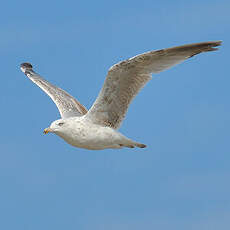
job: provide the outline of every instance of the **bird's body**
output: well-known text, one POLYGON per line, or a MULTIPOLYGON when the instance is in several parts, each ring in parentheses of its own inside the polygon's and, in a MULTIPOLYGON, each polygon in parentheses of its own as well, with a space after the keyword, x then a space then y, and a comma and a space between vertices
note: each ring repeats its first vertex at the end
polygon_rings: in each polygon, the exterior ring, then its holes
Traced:
POLYGON ((107 126, 103 126, 92 123, 85 115, 80 117, 73 117, 59 120, 55 121, 53 125, 51 125, 53 132, 62 138, 71 145, 76 147, 94 150, 99 150, 108 148, 112 148, 116 149, 124 147, 134 148, 136 146, 144 148, 145 145, 137 143, 129 139, 116 130, 111 128, 107 126), (55 130, 55 126, 58 126, 59 123, 64 123, 61 130, 55 130))
POLYGON ((53 122, 50 127, 44 130, 44 133, 52 132, 64 139, 68 143, 76 147, 95 150, 110 148, 115 149, 125 147, 133 148, 136 147, 144 148, 146 146, 130 139, 121 134, 118 130, 126 114, 128 108, 132 100, 150 79, 153 73, 158 73, 171 67, 199 53, 217 50, 215 47, 221 45, 221 41, 214 41, 212 42, 204 42, 191 44, 165 49, 147 52, 121 62, 112 66, 109 70, 104 84, 96 100, 89 111, 73 97, 63 90, 53 85, 34 72, 30 63, 25 63, 21 64, 21 70, 25 73, 27 77, 40 87, 44 91, 48 94, 57 106, 62 118, 53 122))

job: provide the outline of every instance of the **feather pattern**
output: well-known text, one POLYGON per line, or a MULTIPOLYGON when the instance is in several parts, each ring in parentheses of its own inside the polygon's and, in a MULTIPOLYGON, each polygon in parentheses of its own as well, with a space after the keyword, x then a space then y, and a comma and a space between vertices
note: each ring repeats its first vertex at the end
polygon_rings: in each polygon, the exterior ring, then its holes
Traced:
POLYGON ((48 96, 50 96, 56 105, 59 111, 62 118, 66 118, 76 116, 81 116, 87 113, 87 110, 82 104, 69 94, 63 90, 53 85, 44 79, 38 74, 33 71, 32 69, 32 65, 29 63, 25 63, 21 64, 21 69, 25 74, 28 78, 41 88, 48 96))
POLYGON ((199 53, 217 50, 215 47, 221 45, 221 41, 214 41, 212 42, 207 42, 197 43, 170 48, 147 52, 142 54, 118 63, 111 67, 108 73, 102 89, 101 90, 96 100, 89 111, 86 115, 91 121, 97 124, 111 127, 115 129, 119 128, 124 118, 130 103, 137 94, 151 78, 151 73, 158 73, 171 67, 199 53))

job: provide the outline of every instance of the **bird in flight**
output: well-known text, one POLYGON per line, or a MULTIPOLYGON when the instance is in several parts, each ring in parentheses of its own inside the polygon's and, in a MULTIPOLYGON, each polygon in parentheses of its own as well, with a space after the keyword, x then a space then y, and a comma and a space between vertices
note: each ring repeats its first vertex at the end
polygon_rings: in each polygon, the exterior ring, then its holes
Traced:
POLYGON ((34 71, 31 63, 25 63, 21 64, 21 69, 29 79, 36 84, 51 97, 60 112, 61 118, 51 123, 50 127, 45 129, 43 133, 54 133, 62 138, 68 143, 73 146, 93 150, 98 150, 110 148, 115 149, 119 149, 125 147, 132 148, 137 147, 145 149, 146 145, 132 140, 126 137, 118 131, 125 116, 128 108, 132 100, 150 79, 153 73, 158 73, 171 67, 193 56, 203 52, 214 51, 218 49, 216 47, 221 45, 221 41, 211 41, 207 42, 196 43, 148 52, 141 54, 113 65, 109 70, 103 86, 97 98, 89 111, 77 100, 65 91, 51 84, 34 71))

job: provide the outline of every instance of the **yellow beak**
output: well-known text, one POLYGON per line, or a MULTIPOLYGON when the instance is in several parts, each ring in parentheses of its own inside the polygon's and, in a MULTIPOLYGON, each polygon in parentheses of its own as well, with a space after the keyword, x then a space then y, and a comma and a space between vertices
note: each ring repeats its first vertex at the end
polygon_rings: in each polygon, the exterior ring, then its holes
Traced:
POLYGON ((50 132, 51 132, 53 131, 49 128, 45 128, 47 129, 44 129, 43 133, 46 134, 50 132))

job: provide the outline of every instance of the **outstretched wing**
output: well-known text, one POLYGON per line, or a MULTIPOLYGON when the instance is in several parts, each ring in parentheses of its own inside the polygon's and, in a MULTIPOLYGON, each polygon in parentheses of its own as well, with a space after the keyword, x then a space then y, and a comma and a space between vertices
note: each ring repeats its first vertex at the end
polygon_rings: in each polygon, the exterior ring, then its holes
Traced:
POLYGON ((87 113, 87 109, 82 105, 73 97, 63 90, 51 84, 40 76, 40 75, 33 71, 32 66, 30 63, 25 63, 21 64, 21 69, 29 79, 39 86, 43 91, 47 93, 48 97, 49 95, 58 108, 59 111, 62 118, 66 118, 76 116, 81 116, 87 113))
POLYGON ((214 47, 221 45, 221 41, 215 41, 211 42, 206 42, 190 44, 171 48, 152 51, 139 55, 116 64, 110 68, 103 86, 96 100, 89 111, 86 116, 94 122, 94 123, 118 129, 126 113, 130 103, 140 90, 151 78, 151 74, 160 72, 169 68, 197 54, 204 52, 218 50, 214 47))

